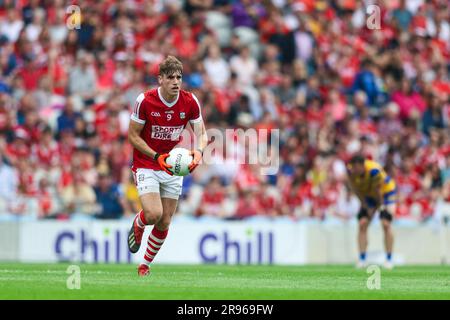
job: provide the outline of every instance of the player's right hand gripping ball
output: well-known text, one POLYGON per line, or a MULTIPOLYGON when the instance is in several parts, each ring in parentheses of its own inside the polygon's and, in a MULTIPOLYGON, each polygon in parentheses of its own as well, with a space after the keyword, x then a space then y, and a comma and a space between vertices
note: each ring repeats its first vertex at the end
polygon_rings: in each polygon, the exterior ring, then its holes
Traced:
POLYGON ((156 160, 163 171, 172 176, 174 174, 168 169, 172 168, 172 166, 166 163, 166 159, 170 156, 169 155, 168 153, 164 154, 157 154, 156 160))

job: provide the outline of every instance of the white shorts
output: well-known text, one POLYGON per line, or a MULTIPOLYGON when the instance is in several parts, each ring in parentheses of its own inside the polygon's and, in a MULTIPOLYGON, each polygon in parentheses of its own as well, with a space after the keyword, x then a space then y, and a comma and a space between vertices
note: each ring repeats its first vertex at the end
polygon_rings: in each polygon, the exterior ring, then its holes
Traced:
POLYGON ((161 170, 157 171, 152 169, 138 168, 133 174, 139 196, 149 193, 160 193, 161 198, 165 198, 178 199, 182 192, 183 177, 177 176, 172 176, 161 170))

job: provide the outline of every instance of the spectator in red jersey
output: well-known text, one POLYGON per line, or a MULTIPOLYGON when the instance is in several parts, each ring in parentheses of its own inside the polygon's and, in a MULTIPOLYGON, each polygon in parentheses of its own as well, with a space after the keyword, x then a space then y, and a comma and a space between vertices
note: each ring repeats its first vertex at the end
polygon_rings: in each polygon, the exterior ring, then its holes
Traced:
MULTIPOLYGON (((37 57, 28 54, 24 59, 24 64, 22 68, 18 73, 18 76, 22 78, 25 89, 31 91, 38 89, 38 80, 47 73, 44 66, 37 61, 37 57)), ((32 52, 30 48, 26 49, 32 52)))
POLYGON ((318 96, 312 96, 307 107, 306 116, 306 120, 308 121, 310 129, 317 131, 322 124, 325 117, 325 111, 322 107, 322 101, 320 97, 318 96))
POLYGON ((18 158, 16 164, 18 171, 19 177, 19 181, 18 188, 19 194, 25 197, 32 197, 36 196, 38 189, 38 183, 36 180, 35 173, 32 162, 29 158, 24 157, 18 158))
POLYGON ((282 201, 280 192, 276 188, 276 187, 272 185, 265 181, 259 187, 255 195, 259 204, 260 210, 259 214, 263 215, 267 217, 276 217, 281 215, 281 209, 280 211, 281 201, 282 201))
POLYGON ((67 129, 60 132, 60 137, 58 145, 59 158, 62 164, 68 164, 71 162, 72 156, 76 148, 75 139, 75 137, 73 131, 67 129))
POLYGON ((312 182, 307 175, 306 167, 304 165, 300 165, 296 168, 293 176, 282 191, 282 199, 280 205, 281 214, 298 218, 310 217, 311 213, 311 202, 313 198, 313 186, 312 182))
POLYGON ((407 158, 403 161, 403 165, 398 173, 395 175, 395 179, 399 196, 398 203, 401 208, 398 212, 402 217, 409 216, 412 204, 419 200, 422 194, 422 184, 420 176, 414 171, 414 164, 412 158, 407 158))
POLYGON ((242 191, 241 195, 239 198, 236 210, 233 216, 235 218, 239 219, 248 218, 260 214, 261 209, 255 196, 255 191, 248 190, 246 191, 242 191))
POLYGON ((22 124, 19 128, 23 130, 26 132, 29 146, 39 142, 41 133, 41 129, 40 126, 41 122, 37 112, 33 110, 30 110, 25 113, 23 126, 22 124))
POLYGON ((17 128, 14 132, 13 139, 11 143, 7 145, 6 150, 6 154, 13 165, 17 165, 17 164, 20 159, 28 157, 30 153, 30 148, 27 142, 29 141, 29 136, 27 132, 21 128, 17 128))
POLYGON ((124 168, 128 165, 129 161, 129 155, 124 147, 124 140, 117 138, 111 142, 111 149, 109 153, 110 165, 111 169, 112 177, 115 182, 120 182, 122 177, 124 168))
POLYGON ((115 69, 115 65, 113 59, 104 52, 100 52, 97 57, 97 84, 99 93, 109 93, 114 87, 114 78, 113 80, 115 69))
POLYGON ((56 208, 56 204, 49 188, 49 181, 45 178, 41 178, 43 179, 39 180, 37 193, 36 198, 37 196, 39 210, 38 217, 41 218, 45 218, 49 216, 53 213, 54 213, 56 208))
POLYGON ((53 138, 52 131, 50 127, 45 127, 41 133, 41 137, 39 142, 32 147, 32 153, 36 160, 41 165, 45 168, 49 168, 51 166, 59 163, 59 159, 58 146, 57 142, 53 138))
POLYGON ((255 165, 246 164, 242 164, 239 169, 235 177, 235 181, 237 188, 241 191, 252 190, 256 190, 261 181, 261 178, 259 174, 259 167, 255 165))
POLYGON ((303 218, 311 216, 311 203, 308 198, 301 194, 300 189, 300 185, 294 182, 286 192, 283 197, 282 203, 280 208, 282 215, 292 217, 299 218, 303 218))
POLYGON ((396 174, 395 178, 397 186, 398 191, 409 196, 412 202, 420 196, 421 186, 421 178, 419 174, 415 171, 414 162, 412 158, 405 158, 403 161, 400 172, 396 174))
POLYGON ((201 200, 201 205, 198 207, 196 215, 199 216, 205 215, 217 217, 225 217, 225 210, 224 206, 226 193, 224 188, 219 177, 212 177, 209 181, 204 190, 201 200))
POLYGON ((445 159, 442 146, 443 137, 442 136, 442 132, 436 129, 430 129, 429 144, 426 146, 419 149, 416 154, 417 164, 420 164, 423 168, 427 165, 435 163, 439 165, 443 164, 445 159))
POLYGON ((440 197, 442 191, 443 185, 442 178, 437 162, 431 163, 426 167, 423 179, 423 184, 422 186, 424 190, 429 190, 418 201, 418 203, 421 207, 421 219, 427 219, 433 214, 434 210, 434 206, 436 202, 440 197))

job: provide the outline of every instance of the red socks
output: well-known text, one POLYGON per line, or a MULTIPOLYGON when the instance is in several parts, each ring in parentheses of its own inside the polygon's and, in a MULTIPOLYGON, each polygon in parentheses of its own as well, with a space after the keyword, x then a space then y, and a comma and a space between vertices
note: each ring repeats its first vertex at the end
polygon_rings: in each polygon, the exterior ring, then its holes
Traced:
POLYGON ((147 225, 145 217, 143 210, 141 210, 136 216, 136 223, 141 229, 145 227, 147 225))
POLYGON ((162 231, 159 230, 154 226, 148 238, 147 244, 147 248, 144 256, 144 260, 143 263, 147 264, 151 263, 166 239, 168 232, 168 230, 162 231))

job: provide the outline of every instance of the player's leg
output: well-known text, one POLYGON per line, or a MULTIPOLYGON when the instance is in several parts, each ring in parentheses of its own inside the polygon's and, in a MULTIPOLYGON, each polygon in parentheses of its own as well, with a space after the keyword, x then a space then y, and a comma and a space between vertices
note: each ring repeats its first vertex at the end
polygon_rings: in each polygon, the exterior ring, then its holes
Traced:
MULTIPOLYGON (((143 223, 137 227, 141 231, 138 231, 139 237, 139 248, 142 241, 142 236, 146 226, 156 224, 160 219, 162 215, 162 205, 161 201, 160 194, 155 192, 151 192, 140 197, 143 210, 140 212, 138 221, 143 223)), ((138 267, 138 274, 141 276, 146 276, 150 274, 149 262, 148 260, 152 257, 152 253, 149 250, 149 239, 147 242, 147 248, 144 254, 144 258, 143 259, 138 267)), ((154 234, 153 230, 151 235, 154 234)))
POLYGON ((386 183, 383 187, 383 206, 380 210, 380 219, 382 223, 384 235, 384 241, 386 253, 386 257, 385 266, 387 268, 392 269, 393 265, 392 258, 392 252, 393 248, 394 238, 392 227, 392 222, 395 212, 397 199, 396 188, 395 182, 389 178, 386 183))
POLYGON ((359 256, 358 267, 364 267, 366 264, 366 254, 368 243, 368 238, 367 233, 370 220, 369 219, 367 212, 367 210, 361 209, 358 215, 358 236, 359 256))
POLYGON ((161 198, 162 208, 162 215, 159 220, 154 226, 148 238, 147 243, 147 248, 141 263, 149 265, 154 259, 157 254, 163 245, 166 238, 168 234, 170 222, 175 211, 177 206, 178 199, 163 197, 161 198))
POLYGON ((384 235, 384 242, 386 253, 386 260, 385 267, 390 269, 393 267, 392 258, 392 254, 394 241, 394 237, 393 233, 392 226, 393 215, 395 211, 395 204, 389 204, 385 206, 385 209, 380 211, 380 221, 381 219, 384 235))
POLYGON ((372 198, 367 197, 365 200, 365 206, 361 206, 361 208, 358 214, 358 234, 359 256, 359 260, 357 266, 359 268, 365 267, 367 264, 366 259, 366 255, 368 244, 368 228, 371 220, 375 212, 375 204, 372 198))
POLYGON ((161 200, 163 209, 163 213, 160 220, 155 225, 158 229, 163 231, 168 230, 173 216, 176 210, 178 203, 178 198, 162 197, 161 200))
POLYGON ((148 238, 146 251, 142 263, 148 265, 152 262, 162 246, 168 234, 170 222, 177 206, 179 196, 181 193, 182 181, 183 181, 182 177, 173 177, 168 175, 164 172, 160 172, 156 174, 159 176, 160 188, 161 206, 162 210, 160 218, 156 222, 148 238))
POLYGON ((159 182, 154 178, 153 170, 147 169, 138 169, 135 175, 136 184, 139 194, 139 198, 141 203, 142 209, 134 218, 132 226, 128 235, 128 243, 130 252, 135 253, 139 250, 142 240, 142 236, 146 225, 152 225, 159 221, 159 220, 162 215, 162 205, 159 190, 159 182))
POLYGON ((142 241, 142 236, 146 225, 153 225, 158 222, 162 214, 162 206, 160 197, 160 193, 152 192, 140 196, 140 201, 143 209, 135 216, 132 227, 129 232, 128 239, 129 248, 132 253, 136 253, 139 249, 142 241))

